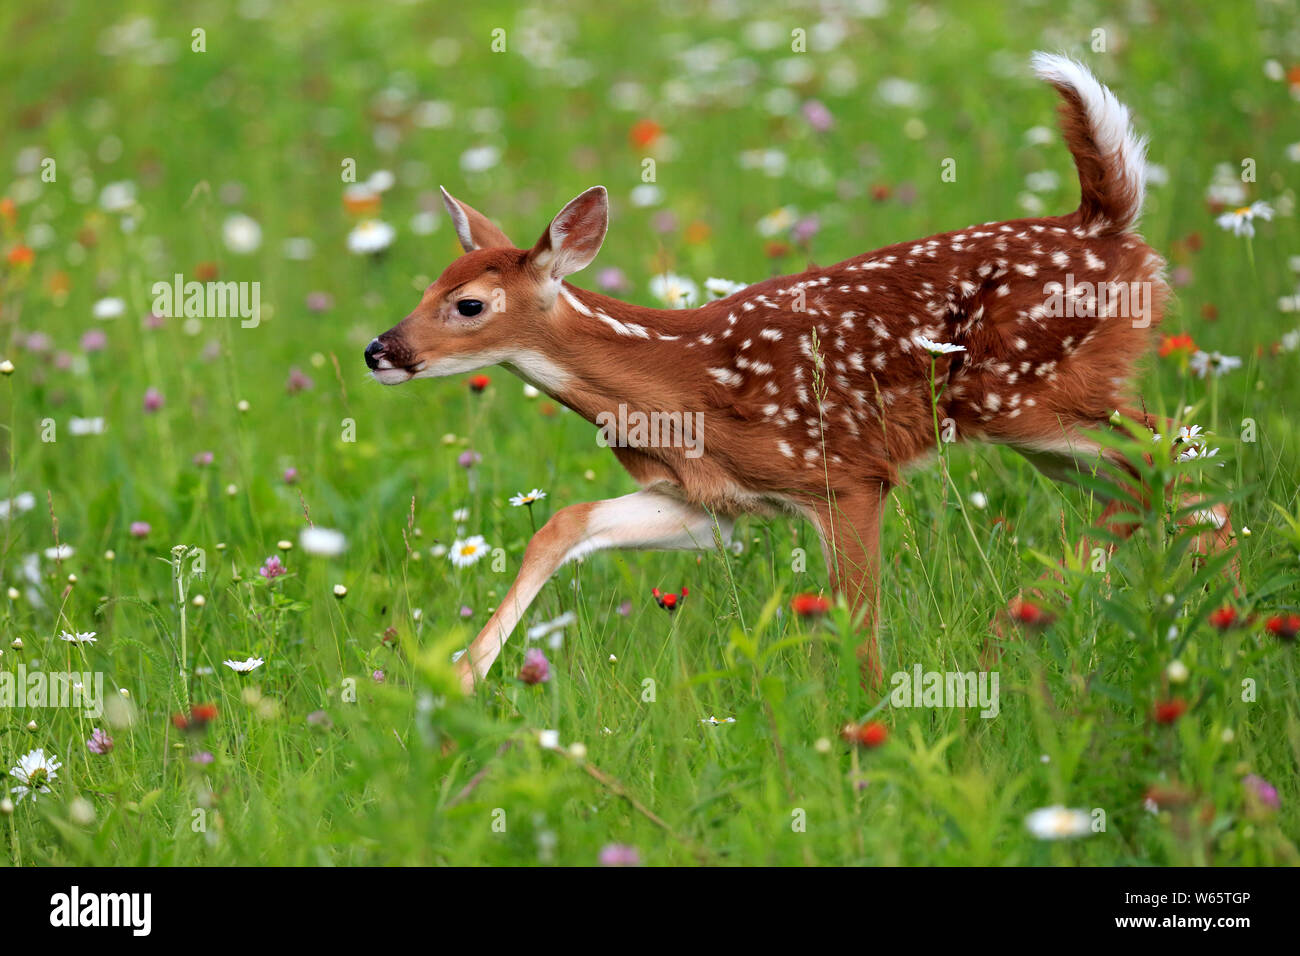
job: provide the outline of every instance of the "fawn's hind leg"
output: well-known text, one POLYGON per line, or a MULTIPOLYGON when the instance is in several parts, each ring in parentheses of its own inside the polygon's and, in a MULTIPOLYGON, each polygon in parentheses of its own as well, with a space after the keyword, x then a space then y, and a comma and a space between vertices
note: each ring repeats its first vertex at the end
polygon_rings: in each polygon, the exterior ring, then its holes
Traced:
POLYGON ((804 508, 819 533, 833 591, 844 594, 854 615, 861 615, 860 629, 862 638, 858 651, 864 685, 878 687, 883 681, 883 670, 877 640, 877 613, 880 559, 879 548, 880 522, 889 487, 879 482, 870 482, 850 493, 837 493, 828 501, 807 501, 804 508))

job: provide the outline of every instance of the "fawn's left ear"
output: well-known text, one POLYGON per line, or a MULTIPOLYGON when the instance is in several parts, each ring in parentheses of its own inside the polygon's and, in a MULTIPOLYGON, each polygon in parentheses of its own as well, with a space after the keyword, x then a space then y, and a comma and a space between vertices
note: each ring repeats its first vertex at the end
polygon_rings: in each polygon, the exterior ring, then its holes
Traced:
POLYGON ((505 234, 482 214, 469 205, 454 198, 444 188, 440 187, 444 204, 452 221, 459 240, 465 252, 469 252, 483 248, 510 248, 514 245, 505 234))
POLYGON ((557 281, 586 267, 596 256, 603 242, 608 227, 608 196, 604 186, 593 186, 568 203, 556 216, 529 253, 529 259, 537 270, 557 281))

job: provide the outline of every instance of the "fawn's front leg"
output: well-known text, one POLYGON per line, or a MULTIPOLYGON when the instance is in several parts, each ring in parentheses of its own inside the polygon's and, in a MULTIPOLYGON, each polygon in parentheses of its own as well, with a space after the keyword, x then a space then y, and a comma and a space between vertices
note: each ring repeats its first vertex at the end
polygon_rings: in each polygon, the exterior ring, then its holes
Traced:
POLYGON ((832 587, 835 592, 844 594, 853 613, 862 615, 860 627, 864 637, 858 651, 864 679, 874 687, 883 682, 883 670, 877 642, 877 612, 880 562, 879 547, 880 521, 889 489, 883 484, 875 482, 848 494, 837 494, 829 501, 809 502, 807 509, 820 536, 832 587))
MULTIPOLYGON (((712 548, 714 517, 702 508, 652 488, 613 499, 572 505, 557 511, 529 542, 520 571, 505 598, 458 663, 457 670, 464 690, 471 693, 477 681, 485 676, 510 635, 546 582, 564 563, 594 551, 612 548, 655 550, 691 550, 712 548)), ((730 539, 731 520, 718 518, 724 540, 730 539)))

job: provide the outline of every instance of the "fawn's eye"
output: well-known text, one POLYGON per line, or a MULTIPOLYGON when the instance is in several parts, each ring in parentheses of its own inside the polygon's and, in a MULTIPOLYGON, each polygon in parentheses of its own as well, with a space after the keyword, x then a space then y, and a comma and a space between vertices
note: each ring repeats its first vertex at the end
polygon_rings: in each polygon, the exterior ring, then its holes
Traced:
POLYGON ((469 317, 476 316, 482 312, 484 305, 482 301, 474 299, 460 299, 456 305, 457 311, 463 316, 469 317))

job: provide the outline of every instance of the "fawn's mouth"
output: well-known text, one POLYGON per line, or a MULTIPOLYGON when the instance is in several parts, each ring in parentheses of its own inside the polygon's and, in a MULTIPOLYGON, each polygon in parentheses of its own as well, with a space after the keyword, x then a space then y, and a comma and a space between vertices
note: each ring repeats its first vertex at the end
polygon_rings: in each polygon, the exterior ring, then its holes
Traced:
POLYGON ((378 366, 370 371, 374 379, 385 385, 395 385, 404 383, 418 376, 427 367, 427 362, 419 361, 406 365, 398 366, 381 359, 378 366))
POLYGON ((399 351, 390 350, 380 339, 374 339, 366 349, 364 357, 373 378, 383 384, 392 385, 404 383, 412 378, 426 366, 427 362, 419 361, 403 364, 393 361, 394 358, 404 358, 408 356, 399 351))
POLYGON ((408 368, 400 367, 390 367, 388 368, 378 368, 371 371, 372 377, 381 384, 390 385, 402 384, 414 377, 414 371, 408 368))

